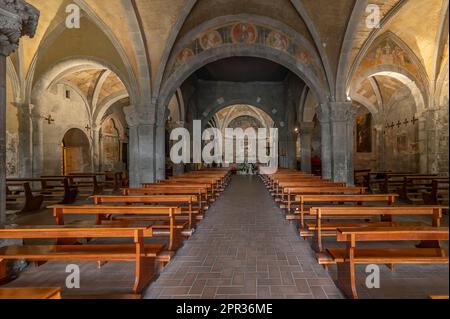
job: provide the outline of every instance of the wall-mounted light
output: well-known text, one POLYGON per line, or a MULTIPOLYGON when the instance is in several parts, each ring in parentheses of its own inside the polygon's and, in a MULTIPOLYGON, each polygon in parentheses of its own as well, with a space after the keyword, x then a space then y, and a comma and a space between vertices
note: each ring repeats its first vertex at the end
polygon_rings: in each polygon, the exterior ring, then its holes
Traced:
POLYGON ((295 133, 299 133, 299 128, 297 127, 295 127, 294 131, 295 133))

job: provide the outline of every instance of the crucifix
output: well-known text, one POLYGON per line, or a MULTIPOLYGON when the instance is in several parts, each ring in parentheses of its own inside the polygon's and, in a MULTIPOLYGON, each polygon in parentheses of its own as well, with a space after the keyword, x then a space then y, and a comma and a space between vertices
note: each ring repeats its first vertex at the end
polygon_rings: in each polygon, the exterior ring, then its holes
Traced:
POLYGON ((404 119, 406 120, 402 123, 406 126, 409 124, 409 120, 408 119, 404 119))
POLYGON ((397 127, 400 128, 402 124, 399 120, 397 123, 397 127))
POLYGON ((46 117, 44 117, 44 121, 45 120, 49 123, 47 124, 52 124, 52 122, 56 121, 52 118, 51 114, 46 117))
POLYGON ((393 121, 389 127, 392 129, 396 126, 395 125, 393 121))
POLYGON ((420 121, 414 117, 416 116, 414 114, 412 121, 413 125, 417 122, 420 121))
POLYGON ((91 129, 90 125, 88 123, 85 128, 87 131, 90 131, 91 129))

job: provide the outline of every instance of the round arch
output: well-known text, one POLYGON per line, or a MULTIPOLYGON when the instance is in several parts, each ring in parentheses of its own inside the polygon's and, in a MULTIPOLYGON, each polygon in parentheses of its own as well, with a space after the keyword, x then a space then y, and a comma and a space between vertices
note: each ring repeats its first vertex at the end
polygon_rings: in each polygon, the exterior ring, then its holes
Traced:
POLYGON ((36 105, 40 94, 50 87, 53 83, 65 75, 86 69, 109 69, 117 75, 124 85, 129 93, 131 100, 135 95, 135 91, 125 79, 124 75, 113 65, 107 62, 94 57, 71 56, 57 62, 50 67, 37 81, 30 93, 30 97, 31 103, 36 105))
POLYGON ((312 92, 317 99, 323 103, 327 102, 327 89, 321 85, 319 80, 313 72, 303 64, 300 63, 287 53, 267 47, 259 47, 255 49, 255 45, 235 44, 227 46, 226 50, 222 47, 208 50, 194 57, 184 65, 179 67, 165 82, 166 83, 161 92, 158 106, 157 121, 162 125, 164 121, 165 110, 171 97, 187 78, 206 65, 219 60, 231 57, 253 57, 266 59, 283 66, 295 74, 305 82, 310 87, 312 92))
POLYGON ((383 76, 387 76, 395 79, 399 81, 403 84, 408 87, 416 103, 417 109, 417 113, 421 114, 426 111, 427 107, 426 101, 428 101, 428 92, 422 85, 418 84, 416 78, 407 70, 397 65, 379 65, 381 66, 374 67, 367 70, 352 82, 351 86, 348 88, 347 92, 348 96, 355 95, 356 91, 364 80, 378 75, 383 76))
POLYGON ((63 174, 67 175, 71 173, 85 173, 90 171, 92 167, 91 152, 91 145, 88 137, 85 132, 78 128, 69 128, 65 133, 62 140, 63 150, 62 162, 63 174))

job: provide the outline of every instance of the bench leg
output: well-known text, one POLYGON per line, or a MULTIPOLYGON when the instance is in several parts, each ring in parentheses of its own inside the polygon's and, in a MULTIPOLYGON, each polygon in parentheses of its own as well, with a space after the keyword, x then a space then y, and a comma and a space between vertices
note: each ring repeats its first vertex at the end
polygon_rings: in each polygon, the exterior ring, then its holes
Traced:
POLYGON ((155 274, 155 257, 141 257, 136 261, 135 280, 133 289, 134 293, 139 293, 148 286, 155 274))
POLYGON ((173 235, 171 234, 169 241, 169 245, 168 250, 171 251, 175 251, 179 249, 181 245, 182 231, 181 229, 175 229, 173 235))
POLYGON ((341 263, 337 263, 337 273, 338 277, 337 282, 337 287, 341 290, 343 294, 349 298, 354 299, 358 299, 358 296, 356 286, 356 277, 355 264, 348 262, 341 263))
POLYGON ((3 259, 0 259, 0 280, 6 277, 7 275, 7 261, 3 259))

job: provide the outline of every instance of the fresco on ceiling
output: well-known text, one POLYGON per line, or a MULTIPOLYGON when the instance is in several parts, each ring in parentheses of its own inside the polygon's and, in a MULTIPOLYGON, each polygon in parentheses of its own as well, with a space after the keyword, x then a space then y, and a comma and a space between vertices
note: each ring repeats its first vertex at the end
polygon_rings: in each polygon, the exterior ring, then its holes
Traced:
POLYGON ((356 121, 356 133, 357 139, 356 143, 357 147, 357 153, 372 153, 372 116, 369 112, 361 115, 357 116, 356 121))
POLYGON ((364 58, 359 67, 358 74, 362 74, 365 70, 381 65, 397 65, 402 67, 406 69, 414 75, 418 79, 420 79, 420 73, 418 67, 414 63, 412 58, 408 52, 399 46, 396 42, 389 38, 386 38, 370 49, 368 53, 364 58))
POLYGON ((295 58, 299 65, 304 65, 310 69, 323 84, 324 80, 319 67, 313 63, 314 60, 303 45, 285 33, 268 27, 249 23, 233 22, 206 31, 194 39, 193 41, 181 48, 171 69, 171 73, 197 55, 205 51, 220 47, 233 44, 250 44, 267 46, 274 49, 285 52, 295 58))
POLYGON ((256 130, 263 127, 259 120, 251 116, 240 116, 233 120, 228 126, 228 128, 232 128, 233 129, 238 128, 242 128, 244 131, 249 128, 252 128, 256 130))
POLYGON ((18 155, 19 137, 17 133, 12 133, 8 131, 6 131, 6 175, 9 177, 13 177, 18 175, 18 155))

